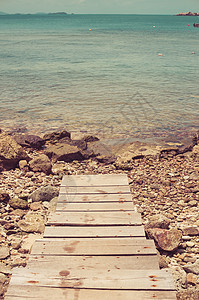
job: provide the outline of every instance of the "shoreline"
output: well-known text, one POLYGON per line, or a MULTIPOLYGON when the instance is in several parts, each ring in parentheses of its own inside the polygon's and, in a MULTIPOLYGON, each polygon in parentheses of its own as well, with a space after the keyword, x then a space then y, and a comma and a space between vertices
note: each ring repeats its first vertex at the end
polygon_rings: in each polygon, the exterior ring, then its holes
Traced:
MULTIPOLYGON (((186 299, 192 294, 192 299, 198 299, 199 291, 199 284, 197 266, 199 259, 199 223, 198 219, 199 187, 199 146, 197 137, 191 148, 184 149, 181 153, 173 146, 163 150, 157 146, 149 147, 145 143, 138 142, 120 147, 112 148, 110 156, 110 148, 104 147, 101 142, 94 137, 86 137, 77 144, 72 144, 69 133, 65 131, 51 133, 45 137, 45 149, 42 139, 34 137, 22 141, 23 147, 17 148, 19 144, 12 142, 15 147, 21 151, 18 160, 9 164, 10 170, 1 170, 0 175, 1 186, 0 195, 0 210, 1 214, 0 225, 0 246, 1 252, 0 272, 1 278, 0 293, 4 296, 12 271, 15 267, 26 266, 34 239, 42 237, 47 216, 49 212, 54 210, 56 206, 56 197, 62 176, 66 174, 88 174, 127 173, 129 180, 133 201, 137 211, 141 213, 146 232, 150 226, 151 218, 163 216, 168 219, 169 225, 166 229, 162 229, 158 222, 153 230, 166 230, 164 233, 177 230, 181 232, 181 238, 177 246, 173 246, 172 251, 161 249, 157 239, 155 241, 159 257, 160 268, 168 268, 172 271, 177 291, 177 300, 186 299), (62 144, 65 150, 72 149, 73 157, 61 154, 56 152, 56 146, 62 144), (48 191, 48 197, 42 198, 43 190, 48 191), (115 151, 120 154, 114 159, 115 151), (91 156, 91 149, 97 155, 91 156), (81 159, 84 154, 86 159, 81 159), (84 148, 87 143, 87 149, 84 148)), ((12 137, 0 132, 0 145, 6 140, 6 144, 11 144, 12 137)), ((9 163, 7 157, 4 167, 9 163)), ((9 159, 13 159, 10 154, 9 159)))

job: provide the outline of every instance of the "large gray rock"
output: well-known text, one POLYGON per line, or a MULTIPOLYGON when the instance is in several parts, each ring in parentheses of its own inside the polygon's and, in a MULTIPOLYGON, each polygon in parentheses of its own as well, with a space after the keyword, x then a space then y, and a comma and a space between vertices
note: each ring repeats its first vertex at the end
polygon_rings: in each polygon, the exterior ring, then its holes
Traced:
POLYGON ((63 131, 58 131, 45 134, 43 137, 44 140, 47 141, 52 141, 50 142, 59 141, 61 139, 66 138, 70 139, 71 138, 71 134, 65 130, 61 130, 63 131))
POLYGON ((65 143, 56 143, 58 144, 48 146, 45 152, 48 157, 52 159, 53 162, 60 161, 70 162, 74 160, 83 160, 84 158, 81 153, 80 149, 76 146, 65 143))
POLYGON ((13 139, 20 145, 24 147, 39 149, 45 144, 45 141, 43 139, 36 135, 19 134, 15 134, 11 136, 13 137, 13 139))
POLYGON ((155 215, 149 218, 148 222, 145 226, 145 230, 147 230, 149 228, 157 228, 168 229, 170 224, 170 220, 166 217, 160 214, 159 215, 155 215))
POLYGON ((57 188, 49 185, 44 187, 39 188, 35 191, 29 196, 29 199, 32 199, 33 202, 48 201, 49 201, 55 197, 57 197, 59 193, 57 188))
POLYGON ((43 233, 45 228, 45 225, 43 217, 41 215, 33 213, 28 213, 23 219, 18 222, 18 226, 21 230, 29 233, 33 233, 35 232, 39 233, 43 233))
POLYGON ((198 259, 194 262, 196 263, 190 264, 188 264, 183 267, 186 272, 189 273, 193 273, 199 275, 199 259, 198 259))
POLYGON ((25 160, 29 159, 28 156, 22 147, 13 139, 9 136, 3 132, 1 132, 0 135, 0 165, 1 167, 6 169, 7 170, 14 168, 15 168, 20 160, 25 160))
POLYGON ((168 229, 154 228, 150 228, 148 229, 147 230, 147 234, 149 238, 154 239, 154 240, 156 244, 157 248, 167 251, 173 251, 177 249, 181 240, 182 234, 183 233, 179 230, 175 229, 166 230, 168 229))
POLYGON ((115 160, 115 156, 112 151, 112 147, 110 145, 103 143, 99 141, 95 141, 97 142, 89 142, 87 148, 87 149, 91 154, 92 152, 92 156, 96 157, 97 160, 101 162, 109 163, 113 163, 115 160))
POLYGON ((45 154, 41 154, 30 161, 29 164, 30 169, 35 172, 44 172, 46 174, 50 174, 52 166, 51 163, 50 159, 45 154))

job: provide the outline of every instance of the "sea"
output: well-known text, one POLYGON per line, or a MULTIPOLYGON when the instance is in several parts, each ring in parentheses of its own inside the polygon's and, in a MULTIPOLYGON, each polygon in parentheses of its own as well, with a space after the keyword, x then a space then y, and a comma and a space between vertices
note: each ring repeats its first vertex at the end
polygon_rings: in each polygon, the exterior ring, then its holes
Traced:
POLYGON ((178 143, 182 138, 186 137, 199 130, 199 28, 194 28, 192 23, 199 23, 199 17, 189 17, 166 15, 91 15, 62 14, 38 15, 0 15, 0 128, 25 132, 43 133, 56 130, 65 129, 73 133, 96 135, 103 139, 155 141, 165 140, 172 143, 178 143))

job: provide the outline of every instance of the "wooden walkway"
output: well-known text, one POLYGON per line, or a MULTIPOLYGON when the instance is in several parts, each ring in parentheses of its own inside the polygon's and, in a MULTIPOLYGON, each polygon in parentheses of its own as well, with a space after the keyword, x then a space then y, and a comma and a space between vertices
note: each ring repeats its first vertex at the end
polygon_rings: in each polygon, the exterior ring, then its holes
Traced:
POLYGON ((36 241, 34 245, 26 268, 16 269, 12 277, 5 299, 26 299, 93 300, 117 300, 176 299, 176 295, 171 274, 166 270, 159 270, 157 254, 153 241, 145 239, 145 234, 140 215, 134 211, 127 175, 80 175, 75 176, 63 176, 56 212, 49 216, 43 239, 36 241))

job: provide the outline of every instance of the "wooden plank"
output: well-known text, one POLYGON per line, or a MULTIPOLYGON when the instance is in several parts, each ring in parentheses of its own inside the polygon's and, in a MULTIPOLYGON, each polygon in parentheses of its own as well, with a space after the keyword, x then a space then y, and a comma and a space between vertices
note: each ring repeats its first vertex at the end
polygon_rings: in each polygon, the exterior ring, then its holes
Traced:
POLYGON ((118 202, 107 202, 109 203, 104 202, 104 203, 101 202, 99 203, 58 203, 56 209, 57 212, 64 211, 80 211, 84 212, 93 211, 101 212, 106 211, 122 211, 120 210, 127 211, 131 211, 135 208, 134 207, 132 202, 126 202, 122 204, 118 202))
POLYGON ((109 185, 113 186, 124 185, 128 185, 128 178, 126 174, 100 174, 98 175, 65 175, 62 180, 61 185, 62 186, 76 186, 105 186, 109 185))
POLYGON ((89 194, 85 195, 77 194, 66 194, 68 193, 62 194, 60 192, 58 199, 58 203, 61 202, 67 203, 69 202, 82 203, 104 202, 118 202, 121 204, 127 202, 132 202, 132 195, 130 194, 89 194))
POLYGON ((129 290, 131 291, 125 290, 120 291, 114 290, 107 290, 83 289, 54 288, 48 287, 40 287, 32 285, 33 286, 14 285, 10 285, 6 295, 5 300, 14 300, 18 299, 27 300, 35 299, 48 300, 52 299, 67 300, 128 300, 150 300, 154 299, 159 300, 176 300, 176 293, 173 291, 139 291, 133 290, 135 291, 129 290))
POLYGON ((121 211, 117 212, 64 212, 57 212, 52 214, 48 216, 48 220, 47 225, 64 226, 70 225, 79 226, 104 225, 108 226, 113 225, 142 225, 142 222, 140 214, 136 212, 128 212, 121 211))
POLYGON ((61 186, 60 189, 60 193, 63 194, 117 194, 121 195, 126 194, 130 194, 130 187, 128 186, 101 186, 97 187, 93 186, 83 187, 73 187, 61 186))
POLYGON ((133 255, 156 255, 157 253, 153 240, 138 239, 124 238, 119 238, 103 239, 105 238, 98 239, 94 238, 88 239, 52 239, 45 239, 36 240, 34 244, 32 249, 31 254, 54 255, 65 255, 63 256, 72 255, 133 255))
POLYGON ((159 269, 158 258, 154 255, 139 255, 135 256, 135 255, 130 256, 122 255, 124 256, 108 255, 110 256, 105 255, 91 256, 92 255, 86 256, 85 255, 79 256, 57 256, 51 255, 47 256, 41 255, 30 255, 26 268, 35 273, 40 268, 42 272, 47 271, 51 272, 51 269, 58 272, 60 271, 60 265, 63 270, 67 270, 73 273, 73 269, 78 270, 99 270, 104 269, 108 270, 121 269, 126 269, 134 270, 138 269, 140 270, 155 269, 159 269))
POLYGON ((44 237, 48 238, 50 237, 55 238, 55 237, 59 238, 64 237, 75 237, 73 238, 82 237, 94 238, 97 237, 145 237, 144 227, 142 226, 98 226, 94 227, 94 226, 90 227, 78 226, 46 226, 44 234, 44 237))
POLYGON ((128 270, 124 269, 100 270, 78 270, 74 269, 70 271, 64 269, 60 266, 59 270, 50 269, 44 270, 40 268, 34 269, 34 273, 26 268, 15 270, 11 279, 11 284, 18 285, 27 285, 69 288, 85 288, 92 289, 129 290, 174 290, 172 276, 168 270, 128 270))

